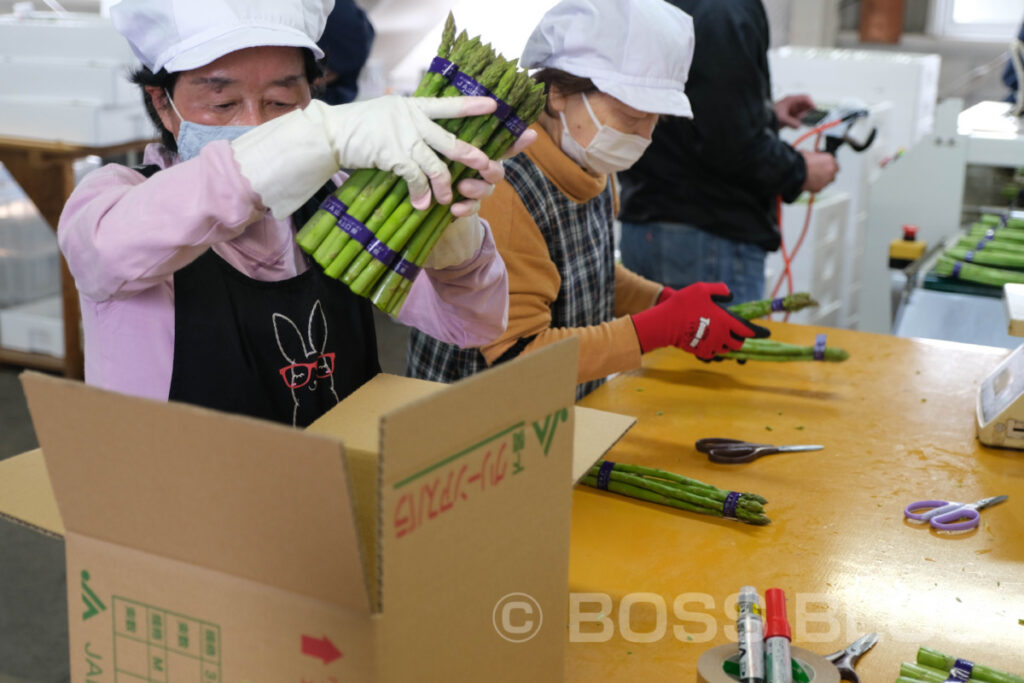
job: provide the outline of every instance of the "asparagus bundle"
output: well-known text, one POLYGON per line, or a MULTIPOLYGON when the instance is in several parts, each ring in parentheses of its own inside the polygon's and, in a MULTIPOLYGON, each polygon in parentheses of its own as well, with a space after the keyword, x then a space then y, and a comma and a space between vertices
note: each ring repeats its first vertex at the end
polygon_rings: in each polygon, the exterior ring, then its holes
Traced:
POLYGON ((812 298, 808 292, 798 292, 781 298, 752 301, 736 304, 727 308, 731 313, 748 320, 767 316, 774 312, 782 311, 789 312, 795 312, 805 308, 818 306, 818 302, 812 298))
POLYGON ((967 672, 969 666, 969 681, 975 681, 979 683, 1024 683, 1024 677, 996 670, 974 663, 963 663, 956 658, 926 647, 921 647, 918 652, 916 663, 906 662, 901 664, 898 683, 943 683, 950 680, 950 672, 955 666, 967 672))
POLYGON ((985 266, 959 261, 947 255, 942 255, 939 259, 934 270, 935 274, 944 277, 953 278, 985 285, 1000 287, 1007 283, 1024 283, 1024 273, 1014 270, 1010 270, 985 266))
POLYGON ((724 358, 747 361, 746 360, 776 362, 811 361, 841 362, 849 359, 849 353, 842 348, 825 346, 824 340, 819 339, 825 335, 820 335, 818 340, 814 346, 803 346, 767 339, 747 338, 739 351, 731 351, 721 354, 724 358))
MULTIPOLYGON (((450 206, 433 202, 423 210, 413 209, 405 182, 392 172, 373 169, 358 169, 325 202, 297 234, 297 243, 333 278, 342 280, 354 293, 371 299, 384 311, 397 314, 407 292, 419 269, 451 220, 450 206)), ((545 102, 543 87, 518 68, 517 60, 506 60, 478 37, 468 38, 464 30, 457 35, 453 16, 449 14, 435 59, 413 95, 419 97, 448 97, 466 94, 488 95, 499 101, 495 114, 437 121, 456 137, 483 150, 491 160, 500 158, 543 110, 545 102)), ((475 177, 477 172, 458 163, 448 162, 453 187, 462 179, 475 177)))
POLYGON ((974 223, 968 231, 968 236, 977 239, 984 239, 999 242, 1011 242, 1019 244, 1024 242, 1024 229, 1012 228, 997 228, 993 226, 979 223, 974 223))
POLYGON ((1003 217, 995 214, 987 213, 981 215, 978 220, 979 223, 994 227, 1003 227, 1019 229, 1024 228, 1024 219, 1008 217, 1004 219, 1003 217))
POLYGON ((945 251, 945 255, 956 260, 981 265, 1015 269, 1019 270, 1024 269, 1024 251, 1015 253, 1012 249, 990 248, 977 249, 960 246, 952 246, 945 251))
POLYGON ((996 251, 1004 253, 1024 254, 1024 241, 1019 242, 1012 240, 991 240, 984 237, 978 238, 973 238, 969 236, 965 236, 960 238, 954 246, 976 251, 979 250, 987 250, 996 251))
POLYGON ((755 494, 726 491, 705 483, 671 472, 649 467, 604 461, 598 461, 581 481, 585 485, 634 498, 711 516, 737 519, 743 522, 756 525, 770 524, 770 520, 764 513, 765 498, 755 494))

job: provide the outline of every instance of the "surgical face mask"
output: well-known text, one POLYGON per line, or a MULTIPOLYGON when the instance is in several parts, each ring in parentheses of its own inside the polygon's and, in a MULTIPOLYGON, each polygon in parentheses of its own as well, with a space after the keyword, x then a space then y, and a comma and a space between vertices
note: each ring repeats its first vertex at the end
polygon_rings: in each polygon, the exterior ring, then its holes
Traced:
POLYGON ((216 140, 224 140, 231 141, 256 127, 251 125, 225 126, 218 126, 199 124, 185 120, 178 111, 169 93, 165 90, 172 109, 179 118, 181 123, 176 141, 179 156, 182 161, 186 161, 197 156, 202 148, 207 144, 216 140))
POLYGON ((638 161, 652 141, 642 136, 624 133, 601 123, 594 114, 585 93, 582 93, 583 101, 590 117, 599 130, 585 148, 571 136, 563 111, 559 113, 563 126, 561 141, 562 151, 584 168, 595 173, 612 173, 627 169, 638 161))

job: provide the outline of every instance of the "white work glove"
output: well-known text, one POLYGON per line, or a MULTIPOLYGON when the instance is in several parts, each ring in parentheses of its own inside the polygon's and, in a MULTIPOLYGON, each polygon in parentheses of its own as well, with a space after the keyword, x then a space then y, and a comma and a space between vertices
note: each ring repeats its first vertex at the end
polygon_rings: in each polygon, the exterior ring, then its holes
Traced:
POLYGON ((407 181, 413 207, 420 209, 429 206, 431 191, 440 204, 452 202, 451 177, 446 165, 433 150, 478 171, 491 183, 500 181, 504 172, 499 162, 489 160, 482 151, 456 137, 431 120, 490 114, 497 108, 495 101, 487 97, 418 98, 386 96, 369 100, 334 106, 315 99, 304 109, 291 112, 261 125, 231 142, 235 158, 243 174, 276 218, 283 219, 292 214, 341 168, 377 168, 394 172, 407 181))
POLYGON ((440 238, 428 255, 423 264, 427 269, 440 269, 460 265, 473 258, 481 248, 485 235, 485 228, 477 213, 480 201, 493 193, 494 185, 489 182, 478 179, 465 179, 458 184, 458 191, 468 200, 452 206, 452 213, 457 216, 445 229, 440 238))

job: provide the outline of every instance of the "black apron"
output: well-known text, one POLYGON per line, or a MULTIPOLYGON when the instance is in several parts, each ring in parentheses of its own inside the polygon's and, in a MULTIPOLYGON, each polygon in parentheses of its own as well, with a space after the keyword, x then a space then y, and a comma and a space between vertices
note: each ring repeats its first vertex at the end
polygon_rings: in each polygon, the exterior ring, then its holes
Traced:
MULTIPOLYGON (((315 264, 296 277, 277 282, 263 282, 245 276, 209 249, 201 257, 175 273, 175 344, 169 399, 305 427, 380 371, 372 311, 369 301, 353 294, 345 284, 327 277, 315 264)), ((325 187, 292 217, 295 225, 303 225, 334 185, 325 187)))

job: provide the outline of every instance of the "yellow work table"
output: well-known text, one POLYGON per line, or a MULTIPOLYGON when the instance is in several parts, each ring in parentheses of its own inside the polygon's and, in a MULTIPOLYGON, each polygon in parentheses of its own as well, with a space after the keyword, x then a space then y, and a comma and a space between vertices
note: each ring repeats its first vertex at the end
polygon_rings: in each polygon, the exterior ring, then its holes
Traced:
POLYGON ((878 632, 878 643, 860 659, 856 669, 865 683, 894 681, 902 661, 913 661, 921 645, 999 669, 1024 674, 1024 566, 1024 452, 986 448, 975 439, 975 404, 979 382, 1008 354, 1007 350, 768 322, 775 339, 812 346, 816 332, 828 332, 828 345, 845 348, 852 356, 845 363, 702 363, 675 348, 646 355, 642 369, 616 377, 580 402, 584 406, 632 415, 639 420, 606 459, 670 470, 728 490, 756 492, 766 498, 771 525, 760 527, 673 509, 581 486, 574 491, 570 575, 571 592, 567 676, 568 681, 694 681, 699 656, 714 646, 735 641, 735 599, 742 585, 785 590, 794 644, 821 655, 837 651, 865 633, 878 632), (935 498, 968 502, 1005 493, 1009 500, 982 511, 979 528, 951 536, 903 519, 907 503, 935 498), (714 464, 693 445, 701 437, 727 437, 779 444, 823 444, 823 451, 772 455, 741 465, 714 464))

